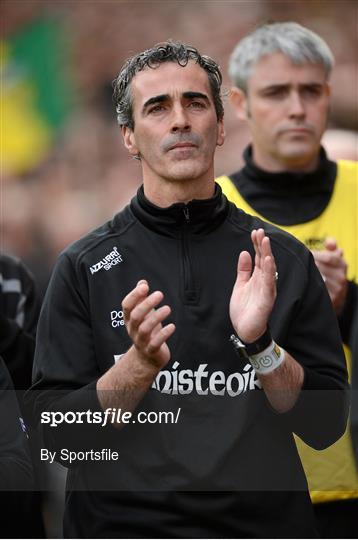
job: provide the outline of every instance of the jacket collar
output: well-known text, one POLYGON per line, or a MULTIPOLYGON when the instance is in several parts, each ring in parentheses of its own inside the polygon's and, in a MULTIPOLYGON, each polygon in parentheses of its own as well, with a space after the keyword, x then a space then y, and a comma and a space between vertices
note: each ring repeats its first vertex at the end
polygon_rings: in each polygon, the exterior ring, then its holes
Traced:
POLYGON ((138 189, 137 194, 131 201, 130 206, 133 213, 140 222, 148 228, 154 231, 167 236, 175 236, 186 227, 193 233, 198 234, 206 234, 218 227, 225 219, 229 210, 229 204, 219 185, 215 183, 215 192, 213 197, 209 199, 199 200, 194 199, 188 203, 176 203, 168 207, 164 208, 159 207, 150 202, 145 196, 143 185, 138 189))
POLYGON ((313 172, 268 172, 255 165, 252 156, 252 148, 250 144, 245 150, 243 154, 245 164, 243 172, 246 178, 247 178, 256 184, 256 188, 267 194, 271 193, 285 195, 290 198, 295 197, 295 193, 303 194, 330 193, 332 186, 328 179, 335 178, 335 163, 327 159, 326 152, 322 146, 320 150, 320 157, 318 166, 313 172))

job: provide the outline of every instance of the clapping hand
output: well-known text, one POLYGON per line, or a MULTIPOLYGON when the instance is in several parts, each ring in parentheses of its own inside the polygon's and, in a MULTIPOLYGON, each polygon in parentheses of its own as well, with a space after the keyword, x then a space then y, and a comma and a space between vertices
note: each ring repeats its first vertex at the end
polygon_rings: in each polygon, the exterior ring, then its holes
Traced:
POLYGON ((250 253, 246 251, 241 252, 239 257, 237 269, 237 278, 233 290, 230 302, 230 317, 234 328, 239 338, 247 343, 253 342, 257 339, 266 331, 269 317, 273 308, 276 297, 276 283, 277 275, 275 261, 271 249, 270 240, 265 234, 264 229, 252 230, 251 237, 255 251, 255 255, 254 268, 250 253))
POLYGON ((343 252, 338 246, 336 242, 333 238, 327 238, 325 242, 325 250, 312 252, 317 266, 324 280, 334 308, 337 315, 341 313, 345 303, 348 288, 347 273, 347 265, 343 257, 343 252))
POLYGON ((142 360, 158 367, 159 369, 165 365, 170 360, 170 352, 166 340, 172 335, 175 330, 175 325, 172 323, 163 326, 163 321, 167 318, 171 311, 170 307, 166 305, 157 308, 164 296, 160 290, 149 294, 149 287, 146 280, 140 280, 137 285, 125 298, 122 303, 122 307, 126 326, 128 333, 139 356, 142 360))

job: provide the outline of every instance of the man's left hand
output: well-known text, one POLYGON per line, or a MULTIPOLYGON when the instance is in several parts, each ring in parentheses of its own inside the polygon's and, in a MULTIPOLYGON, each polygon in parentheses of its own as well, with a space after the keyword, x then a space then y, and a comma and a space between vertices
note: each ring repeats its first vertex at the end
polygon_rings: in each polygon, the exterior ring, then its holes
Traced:
POLYGON ((276 297, 276 267, 274 258, 272 254, 270 242, 263 229, 252 230, 251 237, 255 250, 255 262, 253 272, 252 265, 251 255, 246 251, 241 252, 239 257, 237 271, 237 278, 233 290, 230 302, 230 317, 234 328, 239 338, 248 343, 253 342, 266 332, 269 317, 271 313, 276 297))

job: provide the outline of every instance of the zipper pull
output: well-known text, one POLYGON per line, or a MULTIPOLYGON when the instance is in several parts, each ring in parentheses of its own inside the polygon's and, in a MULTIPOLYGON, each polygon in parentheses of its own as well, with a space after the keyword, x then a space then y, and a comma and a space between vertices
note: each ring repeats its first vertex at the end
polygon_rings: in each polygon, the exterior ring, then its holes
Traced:
POLYGON ((183 209, 183 211, 185 218, 186 222, 188 223, 190 222, 190 218, 189 209, 186 205, 183 209))

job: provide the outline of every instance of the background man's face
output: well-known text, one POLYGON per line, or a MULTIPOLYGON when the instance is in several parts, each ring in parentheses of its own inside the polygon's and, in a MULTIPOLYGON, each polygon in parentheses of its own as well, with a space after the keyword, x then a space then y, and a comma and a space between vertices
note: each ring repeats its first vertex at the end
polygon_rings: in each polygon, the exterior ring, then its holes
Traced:
POLYGON ((190 61, 186 67, 179 66, 176 62, 166 62, 153 69, 145 69, 134 76, 131 86, 133 105, 134 131, 123 127, 124 142, 132 156, 140 153, 144 180, 163 178, 170 181, 185 181, 204 177, 208 174, 213 176, 213 159, 216 145, 224 144, 224 130, 222 121, 218 121, 207 74, 198 64, 190 61))
POLYGON ((248 83, 247 95, 241 103, 242 113, 246 118, 252 135, 255 161, 262 165, 267 160, 279 163, 288 168, 304 166, 317 157, 321 138, 326 127, 329 104, 329 89, 323 67, 317 64, 294 65, 287 57, 280 53, 264 56, 253 68, 248 83))

